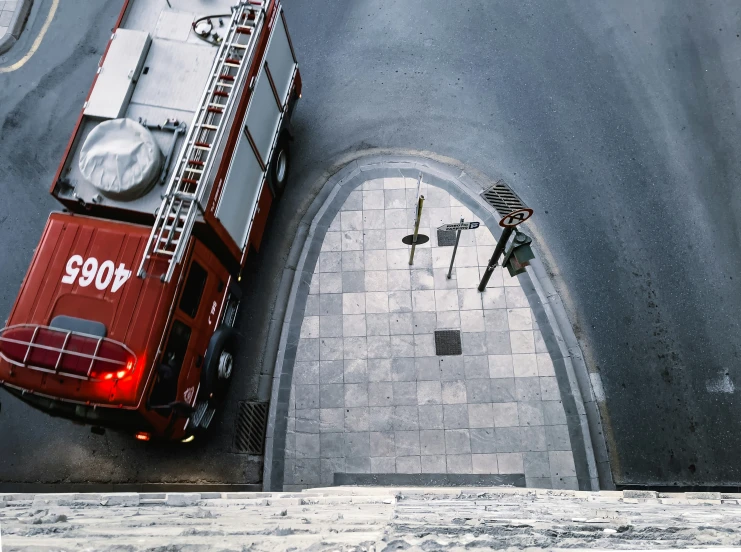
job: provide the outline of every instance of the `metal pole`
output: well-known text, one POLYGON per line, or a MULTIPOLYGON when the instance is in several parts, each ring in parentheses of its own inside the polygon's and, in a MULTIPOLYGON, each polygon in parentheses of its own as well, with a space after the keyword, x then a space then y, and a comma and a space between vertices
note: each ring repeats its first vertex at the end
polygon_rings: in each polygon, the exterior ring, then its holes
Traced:
POLYGON ((419 226, 420 224, 422 208, 424 200, 424 196, 420 194, 418 201, 417 214, 415 222, 415 226, 413 235, 411 252, 410 254, 409 265, 413 265, 413 261, 414 257, 417 240, 419 226))
POLYGON ((484 274, 478 287, 478 291, 483 292, 499 260, 499 258, 504 250, 508 241, 514 230, 514 227, 505 227, 496 246, 492 256, 487 266, 484 274))
MULTIPOLYGON (((447 275, 447 279, 451 279, 452 269, 453 269, 454 261, 459 243, 460 236, 463 228, 459 228, 457 232, 455 243, 450 264, 449 270, 447 275)), ((462 225, 464 222, 464 218, 460 218, 460 224, 462 225)))

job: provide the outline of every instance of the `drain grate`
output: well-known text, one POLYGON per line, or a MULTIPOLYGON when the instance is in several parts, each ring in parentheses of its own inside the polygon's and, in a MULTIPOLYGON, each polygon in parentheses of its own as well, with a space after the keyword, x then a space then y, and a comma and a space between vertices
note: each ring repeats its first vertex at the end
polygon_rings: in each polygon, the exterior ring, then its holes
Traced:
POLYGON ((268 416, 268 403, 264 402, 255 402, 243 401, 239 403, 236 424, 234 449, 239 453, 258 455, 262 455, 264 452, 265 436, 268 416))
POLYGON ((436 355, 441 356, 447 356, 462 355, 461 335, 460 330, 437 330, 434 335, 435 339, 435 343, 436 355))
POLYGON ((488 204, 495 208, 500 216, 505 217, 512 212, 528 208, 517 195, 509 187, 503 180, 500 180, 484 191, 481 194, 488 204))
POLYGON ((441 247, 450 246, 454 246, 457 232, 453 230, 439 230, 438 228, 437 232, 438 246, 441 247))

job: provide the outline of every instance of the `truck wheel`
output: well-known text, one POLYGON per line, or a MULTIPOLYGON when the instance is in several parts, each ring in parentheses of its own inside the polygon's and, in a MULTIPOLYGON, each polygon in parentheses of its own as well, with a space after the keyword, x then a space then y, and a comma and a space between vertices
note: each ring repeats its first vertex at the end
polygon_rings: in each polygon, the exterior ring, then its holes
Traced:
POLYGON ((233 350, 234 332, 229 326, 222 326, 215 331, 211 339, 205 357, 201 377, 201 390, 203 399, 208 400, 214 398, 218 400, 222 398, 233 371, 233 350))
POLYGON ((285 189, 288 175, 290 158, 289 155, 289 137, 284 133, 280 137, 276 146, 276 150, 274 151, 270 169, 270 175, 276 197, 281 197, 285 189))

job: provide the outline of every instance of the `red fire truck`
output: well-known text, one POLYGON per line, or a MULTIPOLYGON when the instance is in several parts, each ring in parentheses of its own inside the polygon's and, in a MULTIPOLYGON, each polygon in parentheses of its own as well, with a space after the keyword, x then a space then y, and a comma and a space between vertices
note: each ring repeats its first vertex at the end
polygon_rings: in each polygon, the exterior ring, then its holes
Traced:
POLYGON ((65 211, 51 214, 5 328, 0 331, 0 386, 34 407, 81 423, 129 431, 142 441, 157 438, 189 441, 210 425, 233 371, 234 324, 241 296, 236 282, 250 249, 258 250, 271 206, 285 188, 291 132, 290 119, 302 88, 296 57, 279 0, 180 0, 176 1, 126 0, 50 192, 65 206, 65 211))

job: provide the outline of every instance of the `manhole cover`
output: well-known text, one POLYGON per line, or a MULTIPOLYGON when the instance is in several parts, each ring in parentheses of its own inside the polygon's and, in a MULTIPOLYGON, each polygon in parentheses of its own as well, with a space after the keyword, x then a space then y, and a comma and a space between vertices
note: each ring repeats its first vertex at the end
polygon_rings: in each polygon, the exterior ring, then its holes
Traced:
POLYGON ((462 355, 461 335, 459 330, 437 330, 434 335, 435 337, 435 341, 436 355, 442 356, 462 355))
MULTIPOLYGON (((417 240, 416 245, 420 245, 429 242, 429 237, 423 234, 417 234, 417 240)), ((412 245, 414 236, 413 235, 409 235, 402 238, 402 242, 407 245, 412 245)))
POLYGON ((268 414, 268 403, 262 402, 255 402, 243 401, 239 403, 236 423, 235 436, 235 452, 256 455, 262 455, 264 452, 264 445, 268 414))
POLYGON ((438 246, 440 247, 451 246, 455 245, 456 236, 457 232, 453 230, 437 230, 438 246))

